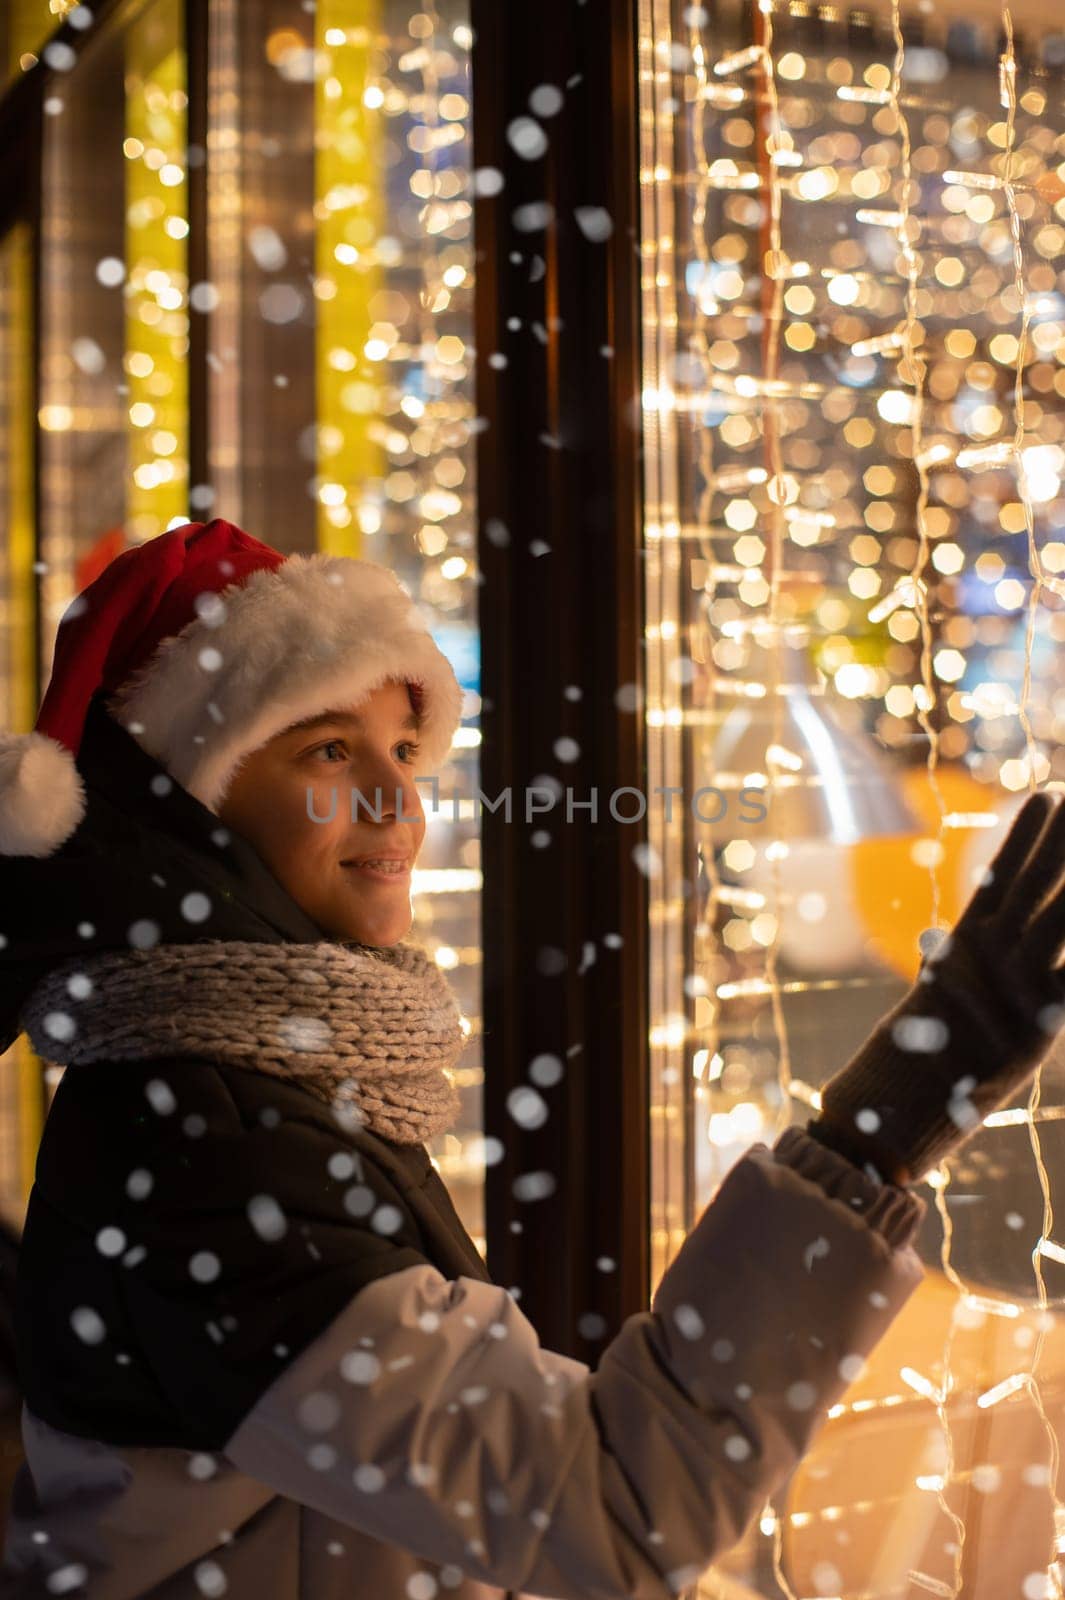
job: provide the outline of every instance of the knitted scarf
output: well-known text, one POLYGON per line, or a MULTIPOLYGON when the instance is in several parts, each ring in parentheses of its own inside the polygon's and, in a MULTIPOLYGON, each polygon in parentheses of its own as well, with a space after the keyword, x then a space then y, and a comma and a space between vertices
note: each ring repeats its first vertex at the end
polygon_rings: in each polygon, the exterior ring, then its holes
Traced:
POLYGON ((416 1144, 453 1126, 461 1104, 448 1072, 466 1043, 456 998, 442 972, 421 947, 408 942, 382 948, 328 940, 311 944, 207 940, 195 943, 72 959, 55 968, 33 989, 19 1019, 37 1054, 60 1065, 196 1055, 295 1081, 331 1105, 340 1116, 400 1145, 416 1144))

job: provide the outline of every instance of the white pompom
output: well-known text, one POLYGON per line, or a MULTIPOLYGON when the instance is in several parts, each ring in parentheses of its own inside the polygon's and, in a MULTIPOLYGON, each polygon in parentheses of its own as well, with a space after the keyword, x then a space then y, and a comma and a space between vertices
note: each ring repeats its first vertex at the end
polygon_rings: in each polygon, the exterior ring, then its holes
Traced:
POLYGON ((0 855, 44 857, 52 854, 74 833, 85 812, 84 784, 71 752, 57 740, 36 731, 23 734, 0 733, 0 855))

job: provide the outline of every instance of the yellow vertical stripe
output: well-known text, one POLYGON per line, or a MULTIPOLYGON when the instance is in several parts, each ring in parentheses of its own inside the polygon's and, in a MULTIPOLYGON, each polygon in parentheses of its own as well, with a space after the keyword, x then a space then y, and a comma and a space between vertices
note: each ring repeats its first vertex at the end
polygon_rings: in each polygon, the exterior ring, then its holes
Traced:
MULTIPOLYGON (((35 528, 33 486, 32 256, 30 228, 16 223, 6 238, 10 315, 7 383, 10 398, 5 446, 7 459, 6 556, 8 573, 7 658, 7 726, 16 732, 32 728, 37 712, 36 645, 34 601, 35 528)), ((15 1077, 14 1114, 17 1120, 18 1184, 24 1201, 28 1198, 43 1122, 42 1095, 42 1064, 23 1037, 12 1046, 11 1061, 15 1077)))
POLYGON ((127 83, 125 160, 126 196, 126 263, 131 292, 126 299, 126 380, 128 384, 129 482, 127 504, 127 535, 130 543, 139 544, 165 531, 174 519, 188 514, 188 280, 187 276, 186 61, 180 38, 180 7, 170 3, 150 7, 128 27, 126 38, 127 83))
POLYGON ((316 397, 318 432, 318 548, 329 553, 358 557, 363 547, 358 511, 364 483, 384 473, 384 453, 376 434, 381 425, 380 394, 387 381, 388 359, 374 360, 365 353, 375 322, 385 322, 374 303, 383 285, 377 252, 386 212, 380 112, 369 67, 381 21, 381 0, 319 0, 315 15, 315 47, 329 67, 315 81, 315 155, 316 397))
POLYGON ((34 435, 31 320, 32 314, 32 252, 29 226, 21 223, 14 226, 7 237, 11 318, 10 333, 12 344, 7 378, 10 397, 7 446, 9 499, 5 509, 9 599, 7 626, 9 700, 7 710, 10 728, 21 731, 31 729, 37 713, 36 654, 34 603, 35 532, 33 486, 33 443, 34 435))

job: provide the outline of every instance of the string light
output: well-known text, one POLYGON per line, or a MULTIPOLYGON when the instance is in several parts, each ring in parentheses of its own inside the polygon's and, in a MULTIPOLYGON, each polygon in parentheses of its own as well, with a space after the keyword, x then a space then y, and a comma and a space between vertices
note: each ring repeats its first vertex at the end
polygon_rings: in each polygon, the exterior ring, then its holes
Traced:
MULTIPOLYGON (((1016 56, 1011 15, 987 4, 986 25, 1003 25, 1002 60, 965 63, 964 101, 939 43, 905 39, 899 0, 883 0, 893 50, 878 59, 884 27, 856 49, 844 16, 761 0, 744 38, 732 12, 642 0, 639 11, 649 781, 658 786, 687 771, 729 793, 754 780, 773 803, 827 788, 783 724, 796 650, 816 662, 839 707, 849 702, 912 779, 922 774, 936 822, 912 842, 912 862, 927 873, 931 927, 946 927, 960 908, 957 841, 998 825, 1002 798, 1059 776, 1047 747, 1065 726, 1051 693, 1030 696, 1035 649, 1064 639, 1061 543, 1036 540, 1037 521, 1064 526, 1065 307, 1055 280, 1065 255, 1065 135, 1048 117, 1047 72, 1016 56), (765 704, 763 757, 735 770, 715 758, 716 737, 735 708, 765 704), (1026 535, 1029 582, 1021 582, 1009 538, 1026 535), (685 642, 695 674, 672 679, 678 637, 685 642), (1004 113, 998 119, 978 90, 981 72, 1004 113), (904 764, 913 740, 925 745, 920 769, 904 764), (1007 655, 1025 614, 1024 645, 1007 655)), ((694 1162, 696 1204, 704 1203, 751 1136, 768 1140, 820 1094, 793 1065, 782 999, 858 992, 879 980, 852 972, 781 976, 777 965, 800 860, 768 825, 758 851, 723 830, 697 832, 704 879, 697 917, 684 905, 693 840, 648 817, 659 861, 652 932, 652 1291, 695 1218, 684 1208, 694 1162), (688 1045, 677 1060, 677 974, 688 972, 688 1045), (694 1082, 694 1125, 684 1090, 694 1082)), ((1056 1492, 1058 1445, 1035 1375, 1050 1319, 1041 1260, 1060 1260, 1038 1130, 1065 1108, 1041 1105, 1038 1073, 1026 1108, 994 1112, 987 1132, 1026 1125, 1045 1205, 1033 1256, 1039 1307, 970 1291, 955 1265, 950 1162, 925 1177, 942 1227, 941 1280, 956 1295, 940 1362, 911 1373, 910 1406, 934 1405, 946 1459, 913 1486, 937 1497, 955 1532, 951 1581, 916 1566, 897 1578, 953 1599, 960 1589, 965 1527, 945 1492, 974 1475, 956 1460, 951 1425, 965 1404, 983 1412, 1028 1396, 1049 1439, 1053 1537, 1045 1593, 1062 1594, 1056 1556, 1065 1514, 1056 1492), (957 1338, 976 1315, 999 1319, 1036 1338, 1029 1371, 1002 1370, 975 1386, 956 1381, 957 1338)), ((791 1600, 783 1534, 825 1516, 767 1506, 754 1533, 771 1540, 775 1584, 791 1600)), ((898 1395, 845 1399, 832 1420, 902 1403, 898 1395)))
MULTIPOLYGON (((1031 320, 1031 298, 1027 290, 1021 223, 1013 178, 1016 157, 1017 69, 1012 14, 1008 6, 1004 12, 1006 47, 1000 61, 1001 98, 1007 110, 1003 188, 1009 214, 1014 272, 1014 291, 1020 307, 1021 324, 1017 345, 1014 390, 1015 429, 1012 442, 1028 547, 1029 569, 1034 580, 1027 611, 1022 692, 1018 712, 1026 740, 1029 787, 1034 790, 1036 771, 1034 737, 1027 711, 1031 689, 1031 670, 1036 614, 1042 583, 1041 561, 1035 544, 1034 513, 1024 449, 1025 425, 1024 366, 1031 320)), ((1056 1536, 1065 1521, 1065 1508, 1056 1491, 1060 1453, 1056 1433, 1049 1419, 1035 1374, 1048 1328, 1048 1318, 1040 1318, 1029 1383, 1050 1448, 1048 1485, 1053 1503, 1052 1524, 1055 1536, 1048 1557, 1047 1575, 1056 1596, 1063 1595, 1061 1573, 1057 1558, 1056 1536)), ((1039 1180, 1044 1209, 1041 1238, 1032 1254, 1040 1311, 1046 1310, 1048 1301, 1041 1259, 1054 1225, 1049 1181, 1034 1114, 1042 1094, 1042 1066, 1033 1079, 1030 1098, 1028 1131, 1039 1180)))

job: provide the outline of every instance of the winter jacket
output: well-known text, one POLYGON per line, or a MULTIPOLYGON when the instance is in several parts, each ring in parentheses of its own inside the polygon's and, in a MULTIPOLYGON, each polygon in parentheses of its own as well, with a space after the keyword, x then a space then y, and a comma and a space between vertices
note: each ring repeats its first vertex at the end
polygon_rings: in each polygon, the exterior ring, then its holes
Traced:
MULTIPOLYGON (((0 1578, 2 1600, 69 1594, 100 1600, 162 1600, 224 1594, 231 1600, 490 1600, 537 1595, 587 1600, 671 1600, 739 1539, 790 1470, 924 1275, 911 1241, 927 1207, 916 1195, 872 1180, 796 1127, 735 1163, 660 1282, 650 1309, 627 1319, 594 1368, 543 1347, 512 1294, 492 1282, 423 1146, 405 1147, 339 1126, 327 1105, 297 1085, 206 1058, 68 1067, 47 1115, 20 1253, 15 1318, 26 1460, 14 1484, 0 1578)), ((36 972, 83 947, 122 949, 130 921, 152 915, 167 938, 321 939, 258 858, 152 762, 95 702, 79 761, 90 798, 85 822, 57 858, 3 864, 0 877, 52 884, 51 906, 30 914, 22 950, 0 950, 0 1029, 36 972), (191 929, 174 909, 192 888, 209 894, 213 917, 191 929)))

